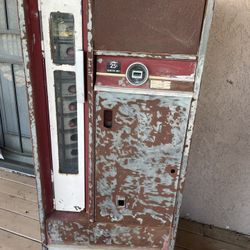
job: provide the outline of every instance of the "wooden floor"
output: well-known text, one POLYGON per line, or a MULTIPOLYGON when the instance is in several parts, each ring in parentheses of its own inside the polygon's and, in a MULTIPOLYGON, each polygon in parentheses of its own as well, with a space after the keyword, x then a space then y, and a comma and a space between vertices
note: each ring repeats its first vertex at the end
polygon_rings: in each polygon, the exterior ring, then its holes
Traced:
MULTIPOLYGON (((28 250, 26 249, 36 250, 41 249, 39 227, 37 203, 36 191, 34 178, 8 172, 0 169, 0 250, 28 250)), ((177 245, 176 250, 235 250, 250 249, 250 238, 246 236, 219 229, 185 220, 181 220, 179 227, 178 234, 177 245)))

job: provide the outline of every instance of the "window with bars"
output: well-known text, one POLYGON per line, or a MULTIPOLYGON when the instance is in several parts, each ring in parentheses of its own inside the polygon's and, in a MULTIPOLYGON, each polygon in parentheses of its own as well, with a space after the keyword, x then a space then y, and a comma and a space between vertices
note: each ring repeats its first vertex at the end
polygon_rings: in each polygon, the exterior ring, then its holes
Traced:
POLYGON ((18 169, 22 171, 22 165, 30 174, 32 171, 32 148, 30 130, 28 110, 27 95, 21 45, 19 24, 17 4, 17 0, 0 0, 0 147, 5 160, 1 162, 1 165, 12 166, 16 165, 18 169))

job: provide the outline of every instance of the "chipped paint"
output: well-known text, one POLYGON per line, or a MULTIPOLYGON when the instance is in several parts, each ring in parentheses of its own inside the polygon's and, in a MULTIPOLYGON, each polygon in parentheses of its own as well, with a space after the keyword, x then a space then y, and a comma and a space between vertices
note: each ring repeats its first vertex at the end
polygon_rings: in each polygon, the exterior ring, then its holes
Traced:
POLYGON ((92 53, 93 49, 93 41, 92 26, 93 28, 92 19, 92 5, 91 1, 88 1, 88 19, 87 28, 88 32, 87 34, 88 38, 87 36, 88 46, 88 52, 91 53, 92 53))
POLYGON ((132 57, 145 58, 164 59, 184 60, 195 60, 197 59, 196 55, 187 55, 177 54, 165 55, 159 54, 161 55, 152 54, 140 53, 130 52, 126 52, 110 51, 96 50, 95 53, 96 55, 113 56, 117 56, 132 57))
POLYGON ((172 212, 174 208, 176 191, 178 180, 178 174, 171 174, 171 169, 179 173, 183 149, 186 128, 191 98, 164 97, 137 95, 129 95, 120 93, 98 92, 96 98, 96 203, 96 217, 98 221, 103 221, 107 222, 129 220, 129 222, 138 224, 138 218, 154 224, 165 224, 170 225, 172 222, 172 212), (113 122, 112 129, 108 129, 103 126, 103 114, 106 110, 112 110, 113 114, 113 122), (120 209, 117 205, 117 196, 122 196, 126 197, 126 208, 120 209))
MULTIPOLYGON (((47 234, 49 243, 58 244, 68 244, 122 246, 132 248, 142 247, 146 249, 152 249, 172 250, 174 243, 182 195, 182 185, 185 178, 187 157, 193 126, 204 59, 200 49, 198 68, 195 77, 195 92, 184 93, 180 91, 161 91, 165 94, 154 95, 148 92, 141 93, 133 91, 124 93, 110 89, 94 88, 94 67, 95 55, 106 55, 143 58, 186 60, 197 60, 197 55, 160 55, 140 53, 101 51, 94 51, 93 45, 92 0, 88 0, 86 4, 88 8, 86 25, 87 29, 86 34, 88 41, 86 47, 87 59, 88 139, 88 192, 86 212, 79 213, 77 216, 70 213, 60 213, 54 212, 46 219, 46 228, 42 228, 47 234), (113 128, 107 128, 103 126, 103 111, 111 108, 113 112, 113 128), (125 205, 118 206, 118 200, 125 200, 125 205), (187 123, 188 125, 188 134, 186 138, 187 123), (193 105, 190 113, 190 104, 193 105), (183 159, 183 149, 185 154, 183 159)), ((126 84, 122 79, 118 79, 120 88, 126 84)), ((195 75, 189 76, 191 82, 195 75)), ((40 217, 44 226, 44 217, 40 217)), ((208 42, 203 39, 202 43, 208 42)), ((39 179, 39 172, 36 177, 39 179)))
POLYGON ((46 243, 45 234, 45 217, 43 204, 42 197, 42 191, 40 171, 40 164, 38 154, 38 148, 36 128, 36 122, 34 112, 33 90, 31 81, 29 65, 30 61, 28 51, 28 49, 25 18, 23 6, 23 0, 18 0, 18 9, 19 23, 21 35, 21 42, 22 48, 23 62, 26 67, 24 67, 26 84, 27 90, 28 101, 29 113, 30 124, 31 134, 32 146, 33 156, 34 168, 36 179, 36 184, 38 200, 39 215, 41 234, 41 239, 42 243, 46 243))
POLYGON ((63 242, 67 242, 67 244, 73 244, 77 242, 83 246, 94 245, 105 245, 110 247, 115 245, 125 247, 139 247, 143 249, 161 249, 165 241, 168 241, 168 236, 169 228, 162 226, 155 226, 147 227, 138 225, 128 226, 119 224, 107 223, 93 223, 89 225, 83 223, 83 221, 71 221, 71 222, 60 220, 53 218, 48 224, 49 240, 55 244, 59 244, 63 242))

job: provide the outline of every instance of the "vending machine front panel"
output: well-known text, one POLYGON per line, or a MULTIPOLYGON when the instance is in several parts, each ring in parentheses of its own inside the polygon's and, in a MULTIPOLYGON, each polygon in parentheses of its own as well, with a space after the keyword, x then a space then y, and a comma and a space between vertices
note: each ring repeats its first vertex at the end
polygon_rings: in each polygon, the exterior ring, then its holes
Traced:
POLYGON ((196 61, 185 61, 180 63, 172 60, 142 59, 138 58, 115 57, 99 56, 97 60, 97 74, 95 90, 96 94, 96 145, 95 149, 96 161, 95 177, 96 183, 96 220, 102 222, 115 222, 136 225, 164 225, 168 228, 172 224, 182 156, 194 81, 194 75, 196 67, 196 61), (110 72, 110 64, 119 65, 119 70, 114 73, 110 72))
MULTIPOLYGON (((41 181, 38 191, 41 197, 40 206, 42 238, 45 249, 53 250, 82 248, 87 249, 98 247, 105 249, 121 248, 128 249, 148 249, 174 250, 175 241, 190 145, 198 99, 209 31, 211 24, 214 5, 214 0, 192 0, 188 1, 174 0, 145 1, 141 0, 128 1, 120 0, 60 0, 26 0, 24 4, 28 26, 29 50, 31 55, 39 55, 41 68, 44 60, 45 69, 38 69, 35 56, 31 57, 34 83, 40 77, 38 82, 44 86, 44 108, 49 115, 49 119, 36 112, 39 121, 45 119, 48 127, 44 135, 45 139, 51 142, 51 150, 42 145, 43 139, 39 138, 40 155, 53 159, 37 160, 38 177, 41 181), (40 46, 32 47, 41 35, 40 46), (41 76, 41 70, 46 78, 46 83, 41 76), (37 36, 40 24, 41 32, 37 36)), ((34 96, 39 96, 39 90, 34 96)))

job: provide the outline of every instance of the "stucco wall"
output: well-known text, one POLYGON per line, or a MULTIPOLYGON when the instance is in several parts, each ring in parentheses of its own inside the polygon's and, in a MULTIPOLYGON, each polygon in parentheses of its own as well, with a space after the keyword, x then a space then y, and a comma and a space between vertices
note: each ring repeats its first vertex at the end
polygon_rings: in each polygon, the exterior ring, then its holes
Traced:
POLYGON ((207 57, 202 86, 189 163, 189 170, 186 182, 182 215, 203 223, 210 224, 244 233, 250 235, 250 0, 217 0, 214 17, 207 54, 207 57))

